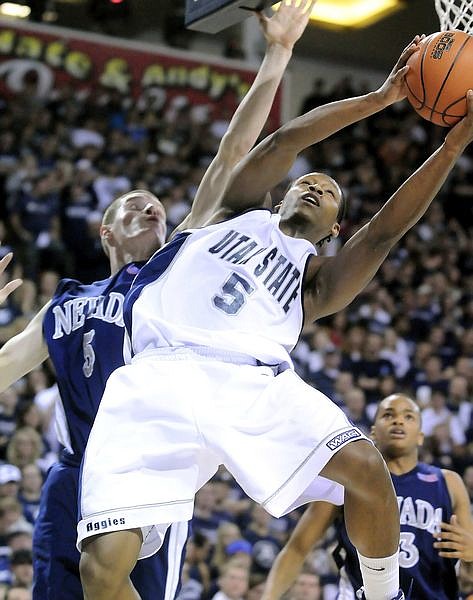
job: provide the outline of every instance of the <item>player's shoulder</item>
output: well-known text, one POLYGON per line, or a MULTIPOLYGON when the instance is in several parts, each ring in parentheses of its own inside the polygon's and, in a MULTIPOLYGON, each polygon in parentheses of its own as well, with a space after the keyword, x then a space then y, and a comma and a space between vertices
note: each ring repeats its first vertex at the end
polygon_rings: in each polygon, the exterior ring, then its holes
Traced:
POLYGON ((84 283, 78 280, 70 278, 64 278, 59 282, 54 295, 55 298, 65 295, 88 295, 96 290, 105 288, 110 282, 110 278, 106 280, 97 281, 90 283, 84 283))
POLYGON ((129 286, 144 264, 144 262, 133 262, 125 265, 114 274, 106 278, 87 283, 82 282, 76 279, 70 278, 65 278, 60 281, 56 289, 53 299, 58 299, 64 296, 92 296, 101 295, 120 287, 129 286))
POLYGON ((53 296, 53 301, 66 294, 74 293, 76 290, 80 289, 83 285, 81 281, 71 278, 64 278, 59 281, 53 296))
POLYGON ((410 473, 417 479, 422 482, 431 483, 435 483, 444 479, 444 476, 441 468, 427 463, 422 462, 418 462, 415 468, 410 473))
POLYGON ((463 481, 460 475, 456 472, 452 470, 448 469, 441 469, 442 474, 445 480, 447 488, 451 491, 459 488, 457 486, 464 487, 463 481))
POLYGON ((444 476, 447 489, 451 499, 453 510, 460 513, 464 512, 469 514, 470 510, 470 502, 468 492, 461 476, 457 472, 446 469, 441 469, 444 476))

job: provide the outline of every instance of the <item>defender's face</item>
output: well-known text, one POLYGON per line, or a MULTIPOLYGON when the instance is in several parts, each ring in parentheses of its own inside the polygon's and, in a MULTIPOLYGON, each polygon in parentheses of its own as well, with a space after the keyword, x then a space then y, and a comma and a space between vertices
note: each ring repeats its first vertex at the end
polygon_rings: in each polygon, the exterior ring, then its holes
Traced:
POLYGON ((342 194, 339 186, 332 178, 325 174, 321 173, 311 173, 295 180, 286 194, 281 207, 280 214, 288 219, 292 214, 305 217, 309 221, 316 225, 319 230, 326 231, 325 235, 333 234, 332 229, 337 220, 337 216, 342 199, 342 194))
POLYGON ((404 396, 395 394, 383 400, 380 404, 372 430, 372 437, 381 453, 388 458, 392 458, 404 456, 416 451, 423 441, 423 436, 421 429, 420 411, 416 404, 409 398, 404 396))
POLYGON ((150 255, 158 249, 164 244, 166 236, 166 215, 165 210, 161 202, 152 194, 145 190, 135 190, 123 196, 120 208, 118 210, 112 226, 113 230, 114 236, 118 244, 123 243, 132 238, 150 255))

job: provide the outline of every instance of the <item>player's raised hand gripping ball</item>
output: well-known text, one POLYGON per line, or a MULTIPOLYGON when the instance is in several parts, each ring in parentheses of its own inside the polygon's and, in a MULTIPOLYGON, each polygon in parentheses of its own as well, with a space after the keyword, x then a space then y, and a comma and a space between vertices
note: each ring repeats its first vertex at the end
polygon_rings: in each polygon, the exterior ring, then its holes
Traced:
POLYGON ((473 37, 463 31, 452 30, 433 33, 420 42, 420 49, 411 56, 407 62, 409 69, 405 78, 405 83, 408 100, 419 115, 428 120, 438 125, 449 127, 453 125, 466 115, 467 110, 466 95, 467 90, 473 87, 473 37))

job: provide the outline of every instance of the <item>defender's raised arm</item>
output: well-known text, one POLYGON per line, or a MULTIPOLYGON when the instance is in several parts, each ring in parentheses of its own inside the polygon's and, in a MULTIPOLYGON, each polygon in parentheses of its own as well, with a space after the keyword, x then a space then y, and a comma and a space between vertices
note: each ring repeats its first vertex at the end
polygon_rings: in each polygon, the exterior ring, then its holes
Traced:
POLYGON ((257 13, 267 45, 265 56, 252 86, 238 107, 221 142, 217 153, 206 172, 197 191, 190 214, 178 227, 177 231, 202 226, 215 211, 215 207, 228 182, 233 169, 250 151, 256 142, 267 120, 278 88, 292 53, 293 47, 304 31, 309 20, 309 16, 316 0, 308 0, 297 5, 296 0, 280 3, 278 10, 270 19, 261 13, 257 13))

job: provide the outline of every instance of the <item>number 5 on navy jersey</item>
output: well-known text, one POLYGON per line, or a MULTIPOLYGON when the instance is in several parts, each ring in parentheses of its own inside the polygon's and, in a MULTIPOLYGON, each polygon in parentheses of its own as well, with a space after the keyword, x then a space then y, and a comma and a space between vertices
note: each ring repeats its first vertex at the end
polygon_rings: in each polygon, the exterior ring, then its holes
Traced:
POLYGON ((95 334, 95 329, 91 329, 91 330, 85 333, 83 337, 83 349, 84 361, 82 369, 85 377, 90 378, 93 372, 95 361, 95 353, 92 344, 95 334))

